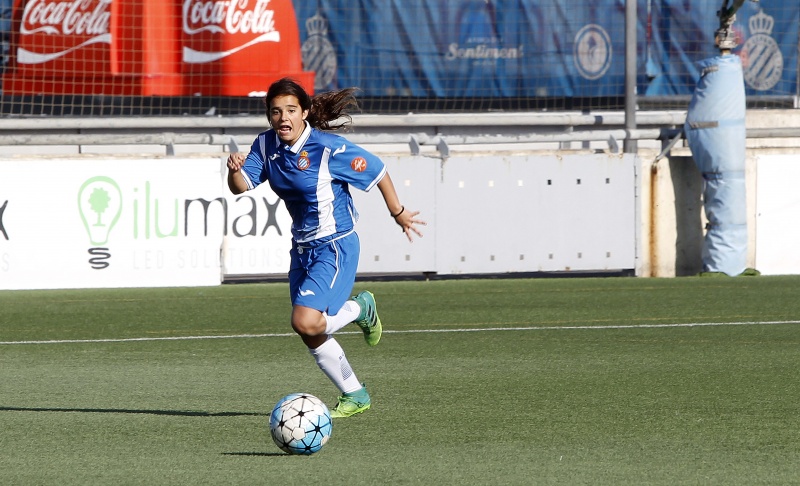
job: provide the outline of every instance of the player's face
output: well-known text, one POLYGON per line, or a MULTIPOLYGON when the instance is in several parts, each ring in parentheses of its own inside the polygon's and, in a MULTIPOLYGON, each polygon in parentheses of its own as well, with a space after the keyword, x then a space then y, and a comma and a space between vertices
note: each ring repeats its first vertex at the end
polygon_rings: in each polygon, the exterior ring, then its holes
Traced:
POLYGON ((276 132, 279 138, 288 145, 294 144, 300 136, 305 128, 304 121, 308 114, 308 110, 302 110, 299 102, 296 96, 292 95, 281 95, 273 98, 270 104, 269 115, 271 126, 276 132))

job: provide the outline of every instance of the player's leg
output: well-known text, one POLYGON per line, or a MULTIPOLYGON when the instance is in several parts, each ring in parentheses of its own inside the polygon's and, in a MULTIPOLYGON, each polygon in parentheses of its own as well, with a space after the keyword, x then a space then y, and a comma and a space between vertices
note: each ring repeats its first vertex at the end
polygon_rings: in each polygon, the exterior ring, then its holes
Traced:
MULTIPOLYGON (((346 417, 370 408, 371 400, 364 386, 355 375, 340 344, 331 336, 327 334, 328 320, 323 313, 325 309, 344 309, 355 279, 358 257, 357 236, 355 247, 339 244, 348 237, 317 248, 293 255, 292 269, 290 273, 290 288, 293 303, 292 326, 301 337, 321 370, 341 392, 337 406, 331 412, 332 417, 346 417)), ((359 309, 348 309, 343 317, 349 321, 358 316, 359 309)))
MULTIPOLYGON (((351 322, 355 322, 362 330, 366 342, 371 346, 377 345, 382 335, 382 325, 378 314, 374 295, 368 291, 363 291, 343 303, 342 307, 337 312, 334 304, 328 309, 336 313, 332 315, 326 315, 327 322, 326 333, 330 335, 351 322)), ((351 290, 355 279, 355 275, 360 249, 358 235, 354 233, 349 236, 336 241, 335 247, 339 254, 342 262, 341 266, 345 271, 346 275, 341 275, 342 279, 352 279, 352 283, 348 283, 351 290)))
POLYGON ((374 296, 370 291, 363 291, 345 302, 336 314, 332 315, 323 312, 326 322, 325 334, 333 334, 352 322, 355 322, 361 329, 364 334, 365 341, 371 346, 377 345, 380 340, 382 333, 382 326, 381 321, 377 313, 377 308, 374 296))
POLYGON ((362 310, 358 302, 349 298, 355 280, 359 251, 358 237, 354 233, 314 249, 292 249, 292 262, 289 275, 291 296, 293 307, 292 324, 298 334, 305 335, 332 334, 359 318, 362 310), (313 308, 322 314, 312 313, 313 308))
MULTIPOLYGON (((377 312, 377 308, 374 296, 370 291, 364 291, 347 300, 337 309, 337 301, 332 301, 327 312, 322 312, 326 320, 325 334, 333 334, 352 322, 356 322, 363 331, 366 342, 371 346, 377 345, 382 335, 382 324, 377 312)), ((359 242, 356 233, 331 243, 332 249, 336 254, 340 274, 336 276, 337 281, 334 285, 339 286, 342 290, 347 289, 348 294, 355 280, 355 272, 359 251, 359 242)))
POLYGON ((309 347, 309 351, 320 369, 340 391, 344 395, 357 393, 364 388, 363 384, 359 381, 351 367, 343 349, 336 339, 328 335, 326 341, 320 345, 314 348, 309 347))
POLYGON ((351 299, 345 302, 335 315, 331 315, 327 313, 323 313, 326 323, 325 334, 331 335, 338 331, 350 323, 355 321, 359 316, 361 312, 361 308, 355 300, 351 299))
POLYGON ((331 416, 335 418, 347 417, 365 411, 371 407, 371 399, 363 383, 359 382, 349 363, 341 346, 332 336, 328 336, 327 341, 318 347, 309 350, 319 367, 341 392, 337 405, 331 409, 331 416))
POLYGON ((339 309, 348 298, 350 288, 342 288, 343 283, 339 277, 341 262, 339 257, 331 246, 336 242, 316 248, 300 248, 294 245, 290 253, 291 261, 289 276, 289 289, 293 309, 291 319, 292 327, 302 338, 309 347, 314 348, 325 342, 328 333, 327 311, 331 308, 339 309))

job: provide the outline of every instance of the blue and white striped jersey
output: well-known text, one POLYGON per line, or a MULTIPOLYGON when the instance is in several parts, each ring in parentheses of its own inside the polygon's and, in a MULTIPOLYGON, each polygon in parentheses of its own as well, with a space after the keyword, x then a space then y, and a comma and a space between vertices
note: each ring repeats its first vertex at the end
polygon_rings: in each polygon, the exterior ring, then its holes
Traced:
POLYGON ((349 189, 349 185, 367 192, 384 177, 386 170, 384 163, 376 156, 340 136, 311 128, 306 121, 306 128, 296 143, 291 147, 282 142, 273 129, 260 133, 254 142, 242 168, 242 173, 250 190, 267 180, 271 188, 284 202, 292 219, 292 235, 297 243, 323 242, 332 240, 352 232, 358 217, 349 189))

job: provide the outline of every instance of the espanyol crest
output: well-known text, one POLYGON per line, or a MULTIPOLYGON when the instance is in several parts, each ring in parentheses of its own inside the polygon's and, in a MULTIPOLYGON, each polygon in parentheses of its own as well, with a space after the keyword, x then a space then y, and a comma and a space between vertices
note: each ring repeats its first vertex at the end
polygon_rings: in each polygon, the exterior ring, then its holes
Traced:
POLYGON ((780 80, 783 70, 784 63, 782 54, 777 43, 770 35, 774 26, 774 17, 764 14, 763 10, 749 19, 749 27, 751 36, 742 47, 747 56, 744 71, 744 79, 747 85, 756 90, 763 91, 773 88, 780 80))
POLYGON ((337 66, 336 52, 327 36, 328 30, 328 21, 318 13, 306 20, 307 38, 301 48, 302 61, 305 69, 316 72, 315 78, 314 89, 318 91, 323 90, 329 86, 335 77, 337 66))

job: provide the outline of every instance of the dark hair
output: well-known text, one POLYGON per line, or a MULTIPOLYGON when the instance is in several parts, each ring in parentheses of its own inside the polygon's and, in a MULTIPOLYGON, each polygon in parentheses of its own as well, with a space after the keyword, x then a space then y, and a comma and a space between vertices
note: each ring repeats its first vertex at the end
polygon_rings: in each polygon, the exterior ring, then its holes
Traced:
POLYGON ((266 107, 268 112, 273 99, 278 96, 293 95, 298 99, 301 109, 310 111, 306 119, 312 127, 323 130, 335 130, 343 128, 352 123, 352 119, 347 112, 348 108, 357 109, 358 105, 354 93, 358 90, 354 88, 346 88, 341 90, 322 93, 311 98, 301 85, 291 78, 283 78, 270 85, 265 100, 266 107))

